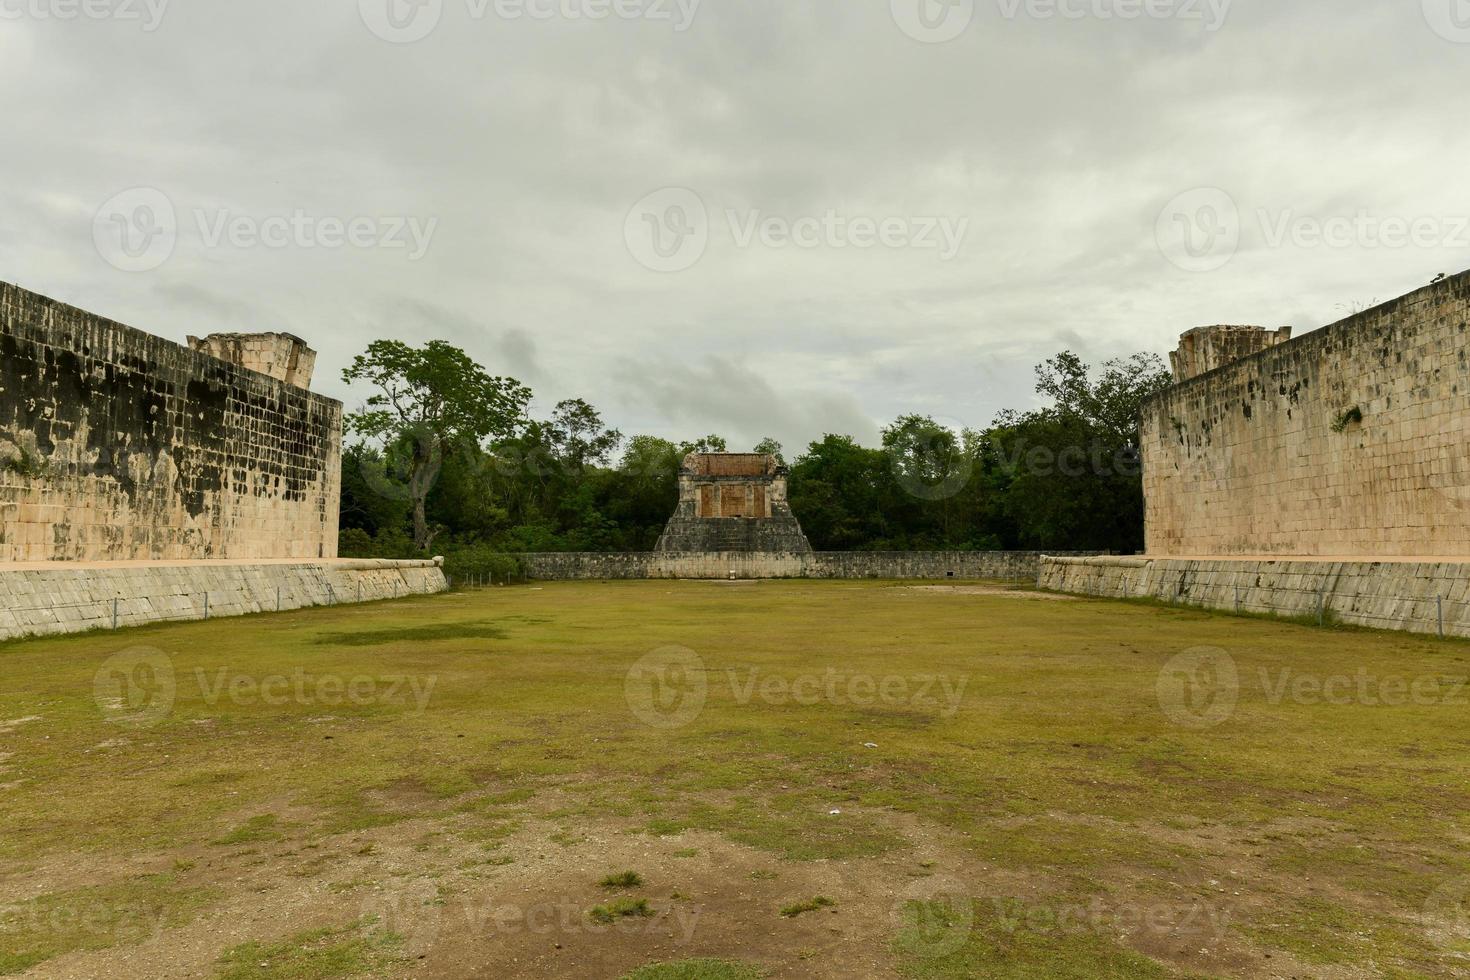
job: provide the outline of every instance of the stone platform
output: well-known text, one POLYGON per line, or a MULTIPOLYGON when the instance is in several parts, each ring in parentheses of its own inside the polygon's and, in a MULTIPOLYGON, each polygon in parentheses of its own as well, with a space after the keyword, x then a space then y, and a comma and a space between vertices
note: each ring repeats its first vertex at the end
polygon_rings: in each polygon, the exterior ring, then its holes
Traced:
POLYGON ((1145 598, 1221 611, 1309 617, 1358 626, 1470 638, 1470 559, 1437 557, 1378 559, 1359 557, 1073 557, 1047 556, 1040 560, 1039 585, 1053 591, 1110 598, 1145 598))
POLYGON ((230 561, 69 563, 45 562, 0 564, 0 640, 29 635, 54 635, 100 629, 298 609, 305 607, 370 601, 446 591, 448 587, 441 560, 405 561, 339 559, 310 561, 284 560, 230 561))

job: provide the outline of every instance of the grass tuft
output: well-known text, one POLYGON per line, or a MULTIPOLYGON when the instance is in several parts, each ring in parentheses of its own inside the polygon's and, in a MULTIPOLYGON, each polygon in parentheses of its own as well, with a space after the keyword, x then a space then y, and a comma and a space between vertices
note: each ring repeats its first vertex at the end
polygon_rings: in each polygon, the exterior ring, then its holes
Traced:
POLYGON ((832 900, 823 896, 817 896, 810 900, 783 907, 779 912, 782 917, 793 918, 805 913, 819 910, 825 908, 835 907, 836 903, 832 900))
POLYGON ((588 914, 594 921, 605 924, 612 923, 620 919, 638 917, 652 917, 656 913, 649 907, 646 899, 618 898, 606 904, 593 907, 588 914))

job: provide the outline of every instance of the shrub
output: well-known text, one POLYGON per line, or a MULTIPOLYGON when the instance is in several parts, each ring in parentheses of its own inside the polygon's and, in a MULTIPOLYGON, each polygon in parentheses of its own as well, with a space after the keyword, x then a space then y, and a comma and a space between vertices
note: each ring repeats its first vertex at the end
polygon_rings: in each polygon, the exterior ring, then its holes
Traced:
POLYGON ((445 573, 457 581, 472 577, 499 583, 525 581, 525 574, 520 559, 515 556, 496 551, 486 545, 468 545, 446 549, 445 573))

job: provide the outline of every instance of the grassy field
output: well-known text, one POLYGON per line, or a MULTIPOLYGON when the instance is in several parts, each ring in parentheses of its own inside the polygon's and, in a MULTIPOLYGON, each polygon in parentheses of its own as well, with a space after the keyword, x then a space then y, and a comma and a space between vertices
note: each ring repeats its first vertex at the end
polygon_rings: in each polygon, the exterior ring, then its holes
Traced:
POLYGON ((1470 644, 1403 635, 1319 629, 1175 609, 1050 597, 998 587, 926 588, 880 583, 647 582, 502 588, 395 602, 0 645, 0 972, 59 977, 801 977, 1411 977, 1470 973, 1470 690, 1470 644))

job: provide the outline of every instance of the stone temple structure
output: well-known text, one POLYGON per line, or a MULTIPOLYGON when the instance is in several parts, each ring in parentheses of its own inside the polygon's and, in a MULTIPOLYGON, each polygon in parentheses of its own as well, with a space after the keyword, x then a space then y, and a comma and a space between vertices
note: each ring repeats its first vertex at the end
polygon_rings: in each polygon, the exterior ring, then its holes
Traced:
POLYGON ((774 456, 759 454, 691 454, 684 459, 679 475, 679 503, 656 547, 656 552, 751 553, 807 554, 813 551, 787 501, 787 472, 774 456))

